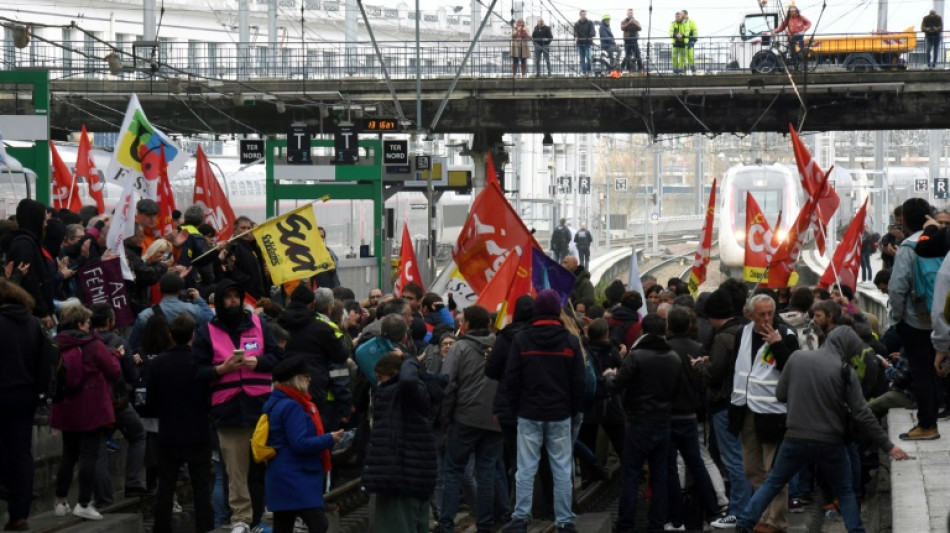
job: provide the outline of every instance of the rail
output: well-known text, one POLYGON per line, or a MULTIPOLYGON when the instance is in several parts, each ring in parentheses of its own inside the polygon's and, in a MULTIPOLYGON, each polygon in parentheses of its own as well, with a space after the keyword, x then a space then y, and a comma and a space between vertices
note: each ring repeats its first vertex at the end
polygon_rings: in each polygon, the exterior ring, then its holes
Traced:
MULTIPOLYGON (((24 48, 17 48, 12 40, 0 43, 0 69, 37 68, 48 69, 52 80, 70 78, 125 79, 179 78, 183 80, 182 92, 194 90, 200 80, 241 81, 287 79, 314 80, 383 79, 382 68, 370 42, 341 43, 313 42, 243 43, 164 40, 156 43, 120 42, 109 45, 94 40, 53 42, 34 39, 24 48)), ((754 45, 730 35, 699 38, 694 47, 695 69, 701 75, 750 70, 746 51, 767 49, 756 40, 754 45)), ((511 76, 510 39, 480 41, 461 75, 470 78, 502 78, 511 76)), ((453 77, 469 46, 469 41, 442 41, 421 41, 420 58, 422 76, 428 78, 453 77)), ((381 54, 392 79, 414 79, 416 75, 416 46, 414 41, 380 41, 381 54)), ((641 56, 648 71, 655 76, 673 74, 673 47, 669 38, 640 38, 641 56)), ((578 54, 572 40, 558 39, 550 44, 551 76, 579 76, 578 54)), ((908 52, 896 44, 892 55, 900 60, 896 65, 902 68, 927 69, 924 39, 918 39, 916 47, 908 52)), ((607 62, 599 43, 592 45, 593 75, 604 74, 607 62)), ((943 40, 938 56, 938 68, 948 67, 948 35, 943 40)), ((858 41, 868 38, 868 34, 822 35, 858 41)))

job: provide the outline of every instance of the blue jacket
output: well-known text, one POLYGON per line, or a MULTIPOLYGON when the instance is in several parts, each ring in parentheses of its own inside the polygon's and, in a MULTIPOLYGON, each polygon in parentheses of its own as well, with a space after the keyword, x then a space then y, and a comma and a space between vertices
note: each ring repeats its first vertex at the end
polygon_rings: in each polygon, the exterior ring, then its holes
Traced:
POLYGON ((268 443, 277 450, 276 456, 267 463, 265 482, 268 509, 278 511, 324 507, 323 497, 324 475, 321 452, 332 448, 334 444, 332 434, 317 435, 313 421, 300 404, 276 388, 264 406, 263 412, 269 414, 270 429, 268 443))

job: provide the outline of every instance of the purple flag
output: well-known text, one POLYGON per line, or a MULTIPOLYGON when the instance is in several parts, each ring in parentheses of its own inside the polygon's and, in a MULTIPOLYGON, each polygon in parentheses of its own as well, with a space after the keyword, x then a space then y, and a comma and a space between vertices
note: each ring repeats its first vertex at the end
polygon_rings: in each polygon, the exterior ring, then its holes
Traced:
POLYGON ((573 274, 537 248, 532 248, 533 252, 532 259, 532 282, 536 291, 540 291, 544 289, 553 289, 560 295, 562 305, 567 305, 573 289, 575 278, 573 274))
POLYGON ((76 276, 82 300, 85 306, 90 307, 94 304, 103 302, 111 305, 114 311, 116 320, 116 327, 122 327, 133 324, 134 318, 127 295, 121 267, 118 258, 114 258, 107 261, 96 262, 85 266, 79 270, 76 276))

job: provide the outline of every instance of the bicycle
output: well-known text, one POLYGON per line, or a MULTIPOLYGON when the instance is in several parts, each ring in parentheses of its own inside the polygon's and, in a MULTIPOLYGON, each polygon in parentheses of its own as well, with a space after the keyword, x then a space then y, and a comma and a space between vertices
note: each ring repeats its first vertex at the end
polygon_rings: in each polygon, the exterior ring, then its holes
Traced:
POLYGON ((759 74, 769 74, 787 68, 799 72, 813 72, 820 63, 820 59, 807 44, 799 49, 785 37, 762 35, 762 44, 768 47, 756 53, 752 58, 750 66, 752 72, 759 74))

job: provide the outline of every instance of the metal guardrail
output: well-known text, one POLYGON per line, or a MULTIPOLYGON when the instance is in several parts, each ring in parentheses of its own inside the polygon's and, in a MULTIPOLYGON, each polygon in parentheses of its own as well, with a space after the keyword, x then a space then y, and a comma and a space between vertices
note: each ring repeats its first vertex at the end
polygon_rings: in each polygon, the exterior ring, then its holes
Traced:
MULTIPOLYGON (((117 43, 114 48, 96 41, 43 42, 34 38, 26 48, 16 48, 10 40, 0 44, 0 63, 3 69, 26 68, 49 68, 51 78, 149 79, 153 77, 206 78, 219 80, 289 79, 338 80, 358 78, 382 79, 383 75, 376 55, 370 42, 342 43, 311 42, 247 43, 187 41, 162 41, 155 43, 117 43)), ((750 65, 735 64, 738 37, 715 36, 699 38, 694 47, 695 67, 699 73, 713 74, 741 69, 747 72, 750 65)), ((499 78, 511 76, 510 40, 481 40, 461 75, 473 78, 499 78)), ((469 41, 424 41, 420 43, 423 78, 453 77, 469 46, 469 41)), ((416 76, 415 41, 381 41, 378 45, 393 79, 412 79, 416 76)), ((639 42, 645 66, 653 73, 672 74, 672 46, 669 38, 641 38, 639 42)), ((572 39, 559 39, 549 46, 553 76, 575 76, 579 74, 578 54, 572 39)), ((919 38, 916 49, 903 55, 908 69, 926 69, 924 40, 919 38)), ((603 54, 598 39, 592 47, 595 75, 598 71, 597 59, 603 54)), ((940 49, 938 68, 949 67, 946 43, 940 49)), ((619 55, 623 54, 622 39, 618 39, 619 55)), ((534 62, 532 57, 530 71, 534 73, 534 62)))

